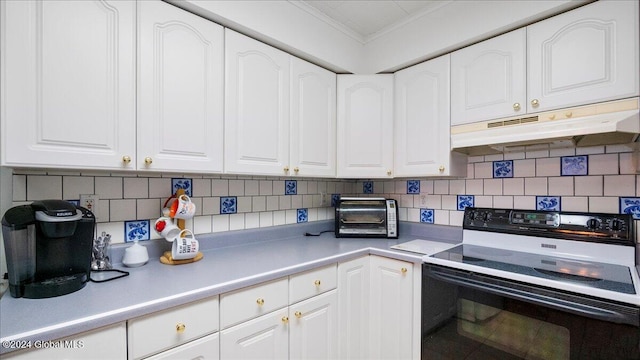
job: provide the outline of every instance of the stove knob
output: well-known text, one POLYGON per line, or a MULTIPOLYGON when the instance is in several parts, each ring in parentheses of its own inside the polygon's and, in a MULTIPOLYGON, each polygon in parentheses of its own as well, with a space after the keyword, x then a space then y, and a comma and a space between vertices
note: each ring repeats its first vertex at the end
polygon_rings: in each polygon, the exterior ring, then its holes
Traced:
POLYGON ((599 219, 593 218, 592 218, 587 221, 587 228, 591 230, 595 230, 599 228, 600 228, 600 223, 599 219))

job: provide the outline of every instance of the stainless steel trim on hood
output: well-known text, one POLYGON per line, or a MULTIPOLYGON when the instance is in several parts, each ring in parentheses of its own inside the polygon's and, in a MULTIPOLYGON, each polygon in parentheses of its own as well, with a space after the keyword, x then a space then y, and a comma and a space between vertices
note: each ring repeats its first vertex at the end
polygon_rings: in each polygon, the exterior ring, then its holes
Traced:
POLYGON ((451 142, 452 150, 470 155, 483 155, 509 152, 524 151, 525 147, 529 150, 537 148, 545 149, 567 147, 578 147, 632 143, 636 141, 640 132, 639 98, 623 100, 534 114, 530 114, 523 118, 514 118, 454 126, 451 129, 451 142))

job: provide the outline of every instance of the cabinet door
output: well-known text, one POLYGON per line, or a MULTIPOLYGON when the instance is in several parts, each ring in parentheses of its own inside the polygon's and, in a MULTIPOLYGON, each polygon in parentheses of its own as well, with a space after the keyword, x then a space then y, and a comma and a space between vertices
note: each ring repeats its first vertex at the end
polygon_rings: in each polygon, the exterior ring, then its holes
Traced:
POLYGON ((457 125, 480 121, 521 115, 526 113, 526 29, 522 28, 451 53, 451 125, 457 125))
POLYGON ((540 22, 527 27, 528 65, 528 112, 535 112, 639 95, 639 73, 638 18, 639 14, 638 1, 599 1, 540 22))
POLYGON ((44 347, 39 349, 20 351, 8 354, 3 354, 1 359, 24 360, 58 359, 81 360, 97 358, 108 359, 127 359, 126 326, 123 322, 117 324, 94 330, 83 333, 62 339, 52 341, 48 344, 52 347, 44 347))
POLYGON ((220 358, 219 351, 219 334, 215 333, 193 341, 144 359, 147 360, 178 359, 216 360, 220 358))
POLYGON ((370 320, 371 320, 369 303, 370 299, 370 255, 338 264, 338 287, 339 291, 338 308, 338 321, 340 332, 338 343, 339 359, 370 359, 369 348, 370 320))
POLYGON ((282 51, 225 28, 225 172, 243 174, 288 175, 289 159, 289 69, 290 56, 282 51))
POLYGON ((370 329, 371 359, 407 359, 412 358, 413 344, 413 323, 414 319, 413 308, 413 267, 411 263, 396 260, 377 256, 371 256, 371 316, 370 329))
POLYGON ((324 177, 335 177, 336 171, 336 74, 297 58, 291 56, 291 110, 290 169, 293 175, 324 177))
POLYGON ((449 54, 441 57, 408 68, 395 73, 395 159, 394 163, 395 171, 395 176, 428 176, 461 175, 460 170, 467 170, 463 160, 459 165, 457 156, 452 155, 450 147, 449 86, 449 54))
POLYGON ((13 166, 114 169, 134 168, 135 160, 135 2, 125 1, 1 1, 3 30, 2 43, 2 113, 2 165, 13 166))
POLYGON ((337 289, 332 291, 319 295, 307 300, 290 306, 290 359, 336 359, 338 337, 343 332, 338 328, 337 321, 337 289))
POLYGON ((393 74, 383 75, 338 75, 338 93, 337 174, 339 178, 391 178, 393 173, 393 74))
POLYGON ((221 359, 261 359, 266 360, 271 359, 276 360, 287 359, 289 354, 289 341, 288 337, 289 327, 289 319, 287 309, 282 309, 240 324, 222 331, 220 339, 220 353, 221 359))
POLYGON ((138 71, 139 75, 138 94, 137 168, 161 171, 223 172, 223 127, 224 33, 222 27, 207 20, 161 1, 143 1, 139 3, 138 24, 138 71))

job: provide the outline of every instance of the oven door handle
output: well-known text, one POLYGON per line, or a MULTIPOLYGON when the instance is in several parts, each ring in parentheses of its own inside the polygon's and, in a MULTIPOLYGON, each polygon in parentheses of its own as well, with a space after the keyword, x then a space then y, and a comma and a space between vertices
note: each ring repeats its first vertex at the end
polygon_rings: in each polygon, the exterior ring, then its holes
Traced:
MULTIPOLYGON (((535 289, 529 286, 521 284, 514 284, 506 280, 492 278, 488 278, 491 282, 473 279, 476 278, 484 278, 483 276, 473 273, 460 272, 465 276, 441 272, 433 266, 430 266, 427 275, 431 277, 439 280, 457 285, 468 287, 533 303, 572 313, 610 322, 628 324, 636 326, 640 326, 640 309, 610 303, 606 303, 607 307, 616 307, 623 311, 617 311, 613 309, 607 309, 577 302, 566 299, 566 294, 556 292, 546 289, 535 289), (551 294, 556 294, 559 296, 551 296, 539 293, 544 292, 551 294), (526 290, 517 289, 518 287, 528 288, 526 290), (490 283, 497 282, 502 284, 490 283)), ((458 272, 458 271, 447 268, 447 271, 458 272)))

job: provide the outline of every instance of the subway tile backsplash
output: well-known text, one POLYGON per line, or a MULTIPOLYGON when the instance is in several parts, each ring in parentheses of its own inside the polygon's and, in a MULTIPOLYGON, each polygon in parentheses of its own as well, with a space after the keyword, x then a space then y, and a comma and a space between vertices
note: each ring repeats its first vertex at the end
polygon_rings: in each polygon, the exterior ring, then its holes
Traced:
MULTIPOLYGON (((422 177, 388 180, 369 179, 353 180, 289 178, 216 175, 211 176, 165 174, 54 171, 15 169, 13 177, 13 203, 17 205, 45 198, 79 199, 81 194, 98 194, 97 231, 110 233, 114 242, 125 242, 125 222, 150 219, 151 223, 160 215, 161 209, 176 187, 187 187, 197 208, 196 216, 185 223, 197 234, 256 228, 333 219, 335 210, 330 205, 337 195, 383 196, 398 200, 400 220, 458 226, 462 224, 463 207, 471 203, 475 206, 531 209, 558 208, 565 211, 622 212, 640 213, 640 176, 636 175, 635 159, 631 149, 621 146, 563 149, 468 157, 468 177, 447 179, 422 177)), ((160 238, 152 230, 149 238, 160 238)))

